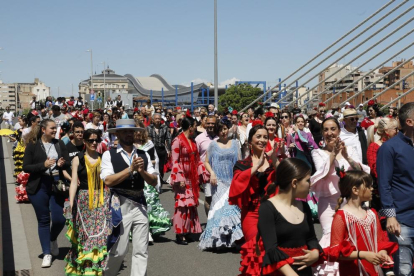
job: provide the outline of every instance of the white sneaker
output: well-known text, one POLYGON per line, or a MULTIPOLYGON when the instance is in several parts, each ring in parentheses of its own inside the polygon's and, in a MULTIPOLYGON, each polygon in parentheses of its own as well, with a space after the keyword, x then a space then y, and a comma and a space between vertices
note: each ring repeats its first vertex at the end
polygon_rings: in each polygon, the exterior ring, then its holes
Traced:
POLYGON ((44 268, 50 267, 52 262, 52 255, 48 254, 44 255, 41 267, 44 268))
POLYGON ((51 241, 50 244, 51 255, 56 257, 57 256, 59 255, 59 250, 57 242, 57 240, 53 241, 51 241))
POLYGON ((153 244, 153 238, 150 232, 149 234, 149 244, 153 244))

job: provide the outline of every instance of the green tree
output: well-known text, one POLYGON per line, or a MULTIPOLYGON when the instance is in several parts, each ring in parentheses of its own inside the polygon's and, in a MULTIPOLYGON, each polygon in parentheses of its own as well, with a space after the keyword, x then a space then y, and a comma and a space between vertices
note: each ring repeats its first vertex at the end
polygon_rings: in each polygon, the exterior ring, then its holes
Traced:
POLYGON ((218 109, 220 113, 226 109, 226 108, 231 107, 235 110, 239 111, 243 108, 250 104, 253 100, 257 99, 262 92, 263 91, 259 88, 252 87, 250 84, 243 83, 238 85, 234 85, 227 89, 225 93, 219 97, 219 105, 218 109))

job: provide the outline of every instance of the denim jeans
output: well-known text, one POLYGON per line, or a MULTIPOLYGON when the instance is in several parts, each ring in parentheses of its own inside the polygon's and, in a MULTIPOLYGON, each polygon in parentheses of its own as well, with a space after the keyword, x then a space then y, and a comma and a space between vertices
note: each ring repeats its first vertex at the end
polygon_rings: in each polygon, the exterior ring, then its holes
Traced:
POLYGON ((413 276, 413 270, 414 244, 414 228, 401 224, 400 223, 401 229, 401 236, 404 240, 400 238, 398 239, 393 235, 389 235, 391 241, 398 242, 399 248, 394 255, 394 272, 396 276, 413 276))
POLYGON ((28 194, 28 197, 33 205, 38 222, 38 233, 43 253, 44 254, 51 254, 50 249, 50 241, 55 241, 65 225, 65 218, 63 215, 63 210, 65 198, 59 195, 55 195, 52 191, 52 181, 50 176, 42 176, 39 184, 41 186, 37 193, 33 195, 28 194), (50 218, 52 218, 52 226, 50 226, 50 218))

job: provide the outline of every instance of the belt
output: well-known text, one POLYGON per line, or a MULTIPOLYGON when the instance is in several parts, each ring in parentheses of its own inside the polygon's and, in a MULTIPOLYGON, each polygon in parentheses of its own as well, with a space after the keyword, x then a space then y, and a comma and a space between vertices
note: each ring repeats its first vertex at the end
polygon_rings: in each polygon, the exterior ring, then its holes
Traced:
POLYGON ((116 192, 122 194, 120 195, 124 194, 135 197, 140 197, 144 195, 144 194, 143 190, 140 190, 136 191, 138 190, 121 189, 114 188, 114 192, 115 190, 116 192))

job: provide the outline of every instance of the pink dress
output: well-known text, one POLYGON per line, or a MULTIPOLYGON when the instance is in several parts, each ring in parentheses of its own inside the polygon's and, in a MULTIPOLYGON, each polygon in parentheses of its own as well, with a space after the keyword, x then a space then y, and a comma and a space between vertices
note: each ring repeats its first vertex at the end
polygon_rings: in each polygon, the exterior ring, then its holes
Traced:
MULTIPOLYGON (((331 167, 329 153, 321 149, 316 149, 311 152, 316 171, 311 177, 311 191, 315 193, 316 197, 319 199, 318 206, 318 216, 323 232, 323 236, 319 242, 322 248, 330 247, 331 235, 331 228, 336 207, 340 192, 338 184, 339 182, 339 177, 336 173, 335 167, 344 167, 345 171, 352 170, 352 168, 348 162, 343 158, 339 160, 334 160, 334 163, 331 167)), ((362 163, 362 162, 359 158, 358 153, 350 147, 347 147, 348 154, 354 161, 359 163, 365 172, 370 173, 370 168, 362 163)), ((339 268, 337 263, 332 265, 336 268, 327 268, 336 270, 339 268)))
POLYGON ((194 141, 188 142, 183 133, 182 133, 175 138, 172 144, 172 164, 171 181, 170 183, 175 193, 175 211, 173 217, 173 225, 175 233, 178 234, 201 233, 202 231, 197 210, 198 203, 199 185, 209 181, 209 175, 203 164, 200 160, 196 144, 194 141), (180 182, 185 182, 185 189, 180 188, 180 182))

